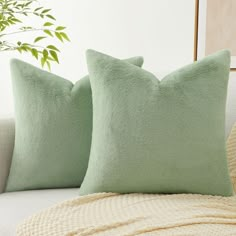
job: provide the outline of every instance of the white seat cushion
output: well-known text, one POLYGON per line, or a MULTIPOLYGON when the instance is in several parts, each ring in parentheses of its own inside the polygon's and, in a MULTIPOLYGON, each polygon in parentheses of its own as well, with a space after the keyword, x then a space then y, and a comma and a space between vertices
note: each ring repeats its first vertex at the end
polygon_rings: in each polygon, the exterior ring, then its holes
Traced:
POLYGON ((41 210, 51 206, 61 201, 62 201, 79 196, 79 188, 73 189, 65 189, 47 190, 43 190, 29 191, 8 193, 0 194, 0 236, 11 236, 15 235, 15 230, 17 225, 25 218, 41 210))

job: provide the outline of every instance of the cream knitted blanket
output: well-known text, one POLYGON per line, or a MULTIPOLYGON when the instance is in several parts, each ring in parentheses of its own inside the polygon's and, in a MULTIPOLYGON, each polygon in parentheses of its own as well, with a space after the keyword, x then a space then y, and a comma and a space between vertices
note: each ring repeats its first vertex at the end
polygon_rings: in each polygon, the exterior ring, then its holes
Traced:
POLYGON ((111 236, 136 235, 159 235, 163 236, 204 235, 216 235, 223 236, 236 235, 236 197, 218 197, 188 194, 170 195, 138 194, 130 194, 122 195, 106 193, 100 194, 95 194, 67 201, 35 215, 21 224, 18 228, 17 233, 18 236, 95 236, 107 235, 111 236))
MULTIPOLYGON (((107 236, 131 236, 135 235, 188 236, 204 235, 209 236, 236 235, 236 196, 230 197, 225 197, 187 194, 169 195, 141 194, 128 194, 122 195, 110 193, 100 193, 69 200, 37 214, 26 220, 18 227, 17 236, 107 236)), ((236 187, 236 126, 235 126, 228 140, 227 145, 230 171, 234 187, 236 187)))
POLYGON ((236 123, 233 127, 231 132, 227 141, 227 145, 228 163, 229 169, 232 182, 234 188, 234 192, 236 192, 236 123))

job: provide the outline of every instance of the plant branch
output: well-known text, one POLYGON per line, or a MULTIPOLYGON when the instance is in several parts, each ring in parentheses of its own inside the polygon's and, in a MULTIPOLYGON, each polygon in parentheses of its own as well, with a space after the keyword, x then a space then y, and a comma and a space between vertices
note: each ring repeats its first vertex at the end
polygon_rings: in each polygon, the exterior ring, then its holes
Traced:
MULTIPOLYGON (((29 14, 33 14, 36 12, 26 11, 22 11, 24 10, 20 11, 15 11, 14 10, 14 14, 25 14, 23 13, 29 14)), ((9 11, 3 11, 5 10, 1 11, 0 10, 0 14, 12 14, 13 12, 9 11)))
POLYGON ((50 9, 44 7, 40 5, 35 5, 34 2, 38 2, 38 0, 0 0, 0 51, 17 51, 20 53, 28 53, 32 55, 36 60, 40 61, 42 67, 47 64, 49 70, 50 70, 52 61, 53 62, 59 63, 58 53, 60 53, 60 51, 57 47, 52 44, 48 44, 44 46, 39 45, 38 42, 42 40, 49 39, 49 37, 54 37, 63 43, 70 40, 65 31, 66 27, 62 26, 55 25, 56 19, 52 14, 50 9), (33 35, 33 42, 29 43, 18 41, 18 37, 15 37, 15 42, 9 42, 7 36, 16 35, 23 33, 28 33, 31 32, 41 32, 39 36, 37 33, 35 38, 33 35), (31 25, 27 26, 24 25, 24 16, 29 17, 33 16, 38 17, 42 21, 42 25, 38 28, 31 25), (18 29, 14 30, 13 26, 17 24, 21 26, 18 29), (55 21, 52 23, 51 21, 55 21))
POLYGON ((51 29, 45 28, 39 28, 37 29, 36 27, 35 29, 23 30, 21 30, 9 33, 1 34, 0 33, 0 37, 12 35, 17 34, 31 32, 41 31, 48 30, 52 32, 56 32, 56 31, 51 29))

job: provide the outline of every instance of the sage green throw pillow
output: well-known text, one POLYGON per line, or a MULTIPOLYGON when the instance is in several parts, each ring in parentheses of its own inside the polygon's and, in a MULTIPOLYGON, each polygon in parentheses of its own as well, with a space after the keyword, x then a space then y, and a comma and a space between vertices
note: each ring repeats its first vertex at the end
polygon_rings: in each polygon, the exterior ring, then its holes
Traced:
MULTIPOLYGON (((16 130, 15 143, 12 164, 6 190, 11 191, 32 189, 51 188, 77 187, 81 185, 86 172, 90 150, 92 126, 92 103, 90 82, 88 76, 85 77, 74 84, 69 81, 51 73, 44 71, 24 62, 14 59, 11 63, 12 80, 15 104, 15 118, 16 130)), ((134 57, 126 61, 141 67, 143 61, 142 57, 134 57)))
POLYGON ((79 194, 84 195, 99 192, 108 192, 129 193, 133 192, 150 193, 195 193, 228 196, 232 195, 232 188, 227 166, 225 140, 225 108, 230 59, 229 51, 221 51, 204 59, 173 72, 160 81, 151 73, 122 61, 89 49, 87 53, 87 60, 93 96, 93 128, 92 143, 89 163, 86 175, 79 194))

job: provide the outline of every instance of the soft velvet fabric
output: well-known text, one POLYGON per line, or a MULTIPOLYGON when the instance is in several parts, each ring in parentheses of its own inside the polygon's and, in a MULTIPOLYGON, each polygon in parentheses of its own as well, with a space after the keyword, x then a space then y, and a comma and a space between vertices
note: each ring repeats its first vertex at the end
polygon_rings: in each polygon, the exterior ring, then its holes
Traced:
POLYGON ((173 72, 160 81, 151 73, 127 63, 95 51, 89 50, 87 54, 87 60, 93 96, 93 128, 92 143, 89 164, 85 178, 80 191, 82 195, 98 192, 108 192, 129 193, 133 192, 152 193, 194 193, 229 196, 233 193, 227 166, 225 140, 225 106, 229 73, 230 55, 228 51, 221 51, 204 59, 173 72))
MULTIPOLYGON (((92 110, 91 89, 88 76, 78 81, 75 85, 71 82, 54 74, 44 71, 24 62, 14 59, 11 63, 12 80, 15 104, 15 119, 16 129, 15 144, 11 168, 6 190, 11 191, 31 189, 51 188, 74 187, 80 186, 86 172, 90 150, 92 126, 92 110)), ((128 59, 129 62, 141 67, 143 61, 142 57, 128 59)))
POLYGON ((0 120, 0 195, 3 191, 4 192, 7 180, 8 174, 9 176, 9 171, 12 158, 13 149, 15 132, 14 121, 13 119, 2 119, 4 120, 0 120))

